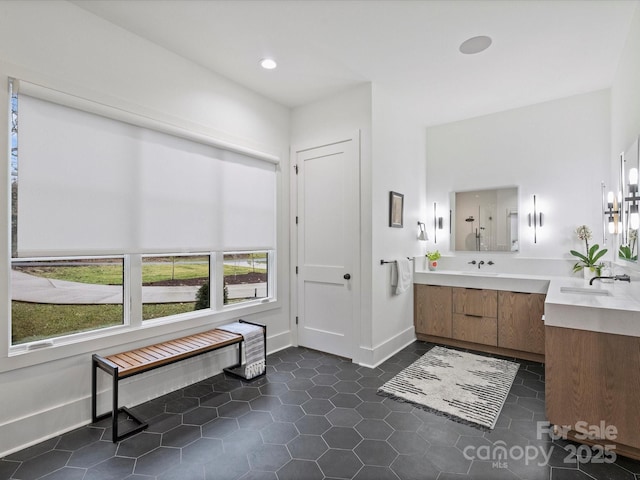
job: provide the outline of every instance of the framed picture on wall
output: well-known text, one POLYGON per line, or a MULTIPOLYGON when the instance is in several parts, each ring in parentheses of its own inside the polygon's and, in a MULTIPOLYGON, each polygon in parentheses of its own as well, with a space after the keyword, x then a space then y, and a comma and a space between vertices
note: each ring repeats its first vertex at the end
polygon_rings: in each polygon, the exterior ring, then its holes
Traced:
POLYGON ((403 226, 403 209, 404 195, 396 192, 391 191, 389 198, 389 227, 402 228, 403 226))

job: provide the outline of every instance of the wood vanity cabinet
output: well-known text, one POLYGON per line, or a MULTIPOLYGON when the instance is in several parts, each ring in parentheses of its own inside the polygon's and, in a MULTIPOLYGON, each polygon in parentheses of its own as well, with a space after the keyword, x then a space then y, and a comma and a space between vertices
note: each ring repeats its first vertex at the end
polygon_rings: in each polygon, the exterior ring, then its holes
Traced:
POLYGON ((544 308, 545 295, 515 292, 498 291, 498 346, 507 348, 541 354, 545 353, 545 346, 544 323, 542 319, 544 308))
POLYGON ((414 284, 414 320, 416 335, 419 340, 472 349, 543 362, 545 349, 544 324, 543 319, 545 295, 483 289, 420 284, 414 284))
POLYGON ((576 438, 582 443, 590 443, 598 445, 616 445, 617 454, 640 460, 640 417, 638 413, 640 393, 640 337, 629 336, 558 327, 546 326, 546 402, 546 415, 552 425, 568 426, 571 430, 568 437, 573 439, 576 432, 583 438, 576 438), (583 434, 592 426, 600 427, 596 432, 595 439, 585 439, 583 434), (612 436, 605 431, 612 427, 616 429, 612 436))
POLYGON ((494 290, 467 288, 453 287, 453 306, 452 329, 452 338, 459 340, 493 346, 497 346, 497 292, 494 290))
POLYGON ((415 284, 414 289, 414 318, 416 333, 441 337, 451 337, 452 333, 452 324, 451 320, 452 310, 452 287, 442 286, 423 285, 415 284))

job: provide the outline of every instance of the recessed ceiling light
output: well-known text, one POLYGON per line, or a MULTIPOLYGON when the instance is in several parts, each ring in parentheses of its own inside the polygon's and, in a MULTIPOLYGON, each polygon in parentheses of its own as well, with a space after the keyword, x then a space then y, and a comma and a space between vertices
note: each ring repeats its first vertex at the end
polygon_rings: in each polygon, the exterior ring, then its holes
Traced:
POLYGON ((269 70, 274 69, 277 67, 277 63, 273 59, 269 58, 265 58, 260 61, 260 63, 261 67, 269 70))
POLYGON ((464 54, 476 54, 481 52, 487 49, 491 45, 492 41, 491 37, 485 36, 477 36, 468 39, 461 44, 459 48, 460 52, 464 54))

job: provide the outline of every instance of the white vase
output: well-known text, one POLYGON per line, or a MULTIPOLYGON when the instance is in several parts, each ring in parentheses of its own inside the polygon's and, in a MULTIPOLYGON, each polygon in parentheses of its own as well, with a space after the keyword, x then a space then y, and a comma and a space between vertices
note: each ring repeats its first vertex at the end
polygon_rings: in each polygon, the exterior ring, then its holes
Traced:
POLYGON ((596 269, 593 267, 584 267, 582 271, 583 271, 583 276, 585 281, 589 281, 594 277, 598 276, 597 273, 596 269))
POLYGON ((438 264, 437 260, 431 260, 427 259, 428 267, 429 271, 436 271, 437 269, 438 264))

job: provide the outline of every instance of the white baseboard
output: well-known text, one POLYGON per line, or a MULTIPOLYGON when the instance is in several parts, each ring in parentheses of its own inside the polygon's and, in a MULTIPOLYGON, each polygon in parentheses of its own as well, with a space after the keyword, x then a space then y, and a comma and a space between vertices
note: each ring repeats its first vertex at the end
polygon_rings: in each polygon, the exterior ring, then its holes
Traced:
POLYGON ((359 365, 371 368, 376 367, 401 350, 416 340, 414 325, 411 326, 384 342, 372 348, 360 347, 360 356, 359 365))
POLYGON ((83 398, 46 410, 34 413, 28 416, 12 420, 0 426, 0 458, 47 440, 90 423, 90 404, 83 398))
POLYGON ((267 340, 268 354, 274 353, 289 347, 292 346, 291 335, 292 335, 291 331, 285 331, 285 332, 271 336, 269 336, 267 340))

